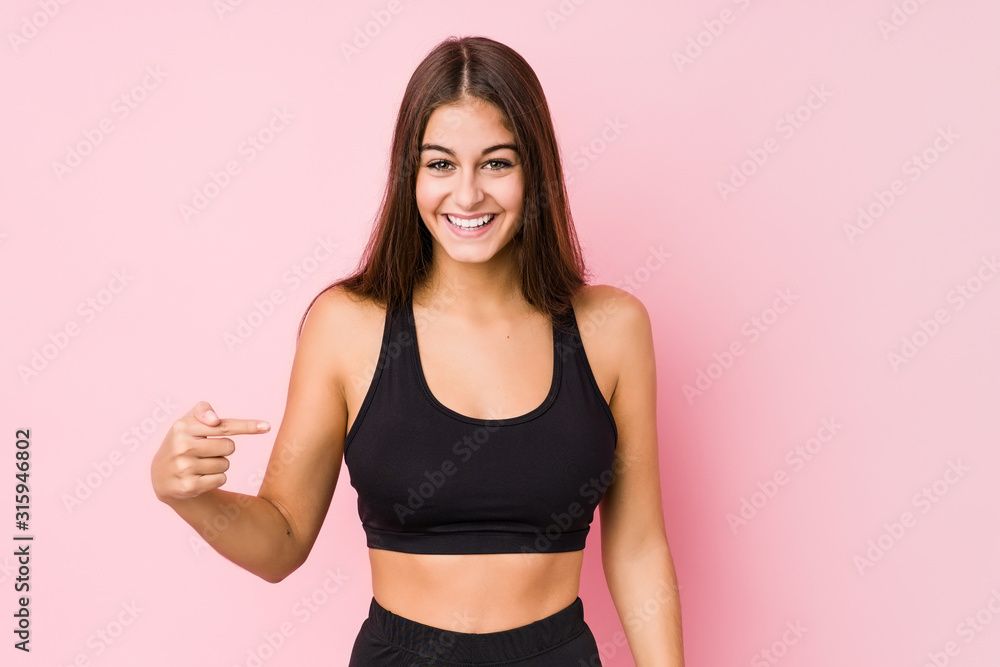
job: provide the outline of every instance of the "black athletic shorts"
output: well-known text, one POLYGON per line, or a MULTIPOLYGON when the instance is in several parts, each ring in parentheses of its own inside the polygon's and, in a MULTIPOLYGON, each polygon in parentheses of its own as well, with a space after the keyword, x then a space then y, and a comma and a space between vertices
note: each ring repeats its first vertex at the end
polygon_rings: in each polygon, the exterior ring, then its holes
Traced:
POLYGON ((547 617, 526 625, 504 631, 488 633, 462 633, 440 629, 404 618, 386 610, 372 598, 368 617, 363 623, 355 642, 348 667, 406 667, 413 666, 466 667, 472 665, 514 667, 601 667, 596 640, 584 619, 582 600, 578 597, 570 606, 547 617))

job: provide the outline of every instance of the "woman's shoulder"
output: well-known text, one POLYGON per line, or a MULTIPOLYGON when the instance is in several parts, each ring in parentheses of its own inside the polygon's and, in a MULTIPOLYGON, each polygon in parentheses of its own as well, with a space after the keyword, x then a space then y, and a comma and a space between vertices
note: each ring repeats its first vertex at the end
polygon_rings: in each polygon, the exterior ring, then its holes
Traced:
POLYGON ((342 346, 357 351, 356 346, 369 347, 368 339, 374 338, 381 342, 386 315, 386 305, 373 298, 349 290, 342 285, 336 284, 326 289, 318 295, 310 309, 308 317, 312 318, 314 314, 325 334, 342 346))
POLYGON ((579 327, 586 321, 597 323, 612 322, 612 328, 627 330, 649 325, 649 314, 642 301, 632 293, 612 285, 595 284, 586 285, 573 296, 572 303, 579 327))
POLYGON ((573 308, 582 342, 588 353, 601 354, 607 363, 617 368, 634 363, 633 355, 647 355, 648 343, 652 336, 649 313, 640 299, 630 292, 611 285, 596 284, 584 286, 573 298, 573 308))
POLYGON ((374 316, 385 317, 385 304, 381 304, 374 299, 351 291, 341 284, 335 284, 322 291, 316 298, 309 312, 318 309, 324 319, 329 318, 341 321, 348 319, 352 320, 369 318, 374 316))
POLYGON ((314 338, 322 341, 323 354, 330 355, 337 366, 346 364, 369 351, 373 346, 377 348, 381 343, 386 312, 385 306, 373 299, 350 291, 340 284, 325 288, 314 300, 308 311, 303 328, 303 337, 310 331, 314 338))

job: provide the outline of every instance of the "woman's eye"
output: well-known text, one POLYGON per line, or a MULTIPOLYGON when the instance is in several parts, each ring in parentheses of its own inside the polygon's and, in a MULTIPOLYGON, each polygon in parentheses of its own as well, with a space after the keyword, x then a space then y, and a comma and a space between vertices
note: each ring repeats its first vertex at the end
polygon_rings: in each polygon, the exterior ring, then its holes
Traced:
MULTIPOLYGON (((493 159, 485 163, 491 171, 492 170, 497 171, 511 167, 513 165, 509 161, 502 159, 493 159)), ((450 165, 447 161, 441 160, 436 160, 427 164, 426 166, 433 171, 445 171, 450 169, 450 165)))

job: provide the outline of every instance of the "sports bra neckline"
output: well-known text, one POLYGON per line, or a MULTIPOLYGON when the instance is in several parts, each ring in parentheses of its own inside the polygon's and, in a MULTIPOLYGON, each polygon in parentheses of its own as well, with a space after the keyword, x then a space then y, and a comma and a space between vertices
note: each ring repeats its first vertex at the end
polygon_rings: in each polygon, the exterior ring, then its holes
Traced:
POLYGON ((447 416, 458 421, 479 425, 503 426, 524 423, 540 416, 554 403, 560 389, 562 372, 561 356, 559 352, 561 334, 555 325, 552 326, 552 347, 553 353, 552 376, 548 392, 540 404, 526 413, 513 417, 498 419, 485 419, 472 417, 459 413, 440 402, 432 393, 426 380, 420 358, 411 296, 405 303, 403 321, 413 344, 407 345, 419 387, 427 400, 433 407, 447 416))

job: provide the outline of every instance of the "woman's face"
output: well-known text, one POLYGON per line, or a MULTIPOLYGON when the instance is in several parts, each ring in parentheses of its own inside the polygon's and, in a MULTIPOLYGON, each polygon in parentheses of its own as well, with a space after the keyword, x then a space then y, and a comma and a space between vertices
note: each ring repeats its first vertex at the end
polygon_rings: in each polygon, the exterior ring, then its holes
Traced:
POLYGON ((477 100, 437 108, 429 118, 420 147, 420 158, 415 187, 416 202, 422 219, 435 241, 435 253, 444 251, 454 260, 462 262, 486 262, 506 246, 521 225, 523 183, 520 157, 514 147, 514 136, 502 125, 500 112, 494 105, 477 100), (478 226, 484 218, 488 223, 475 229, 466 229, 456 225, 478 226))

